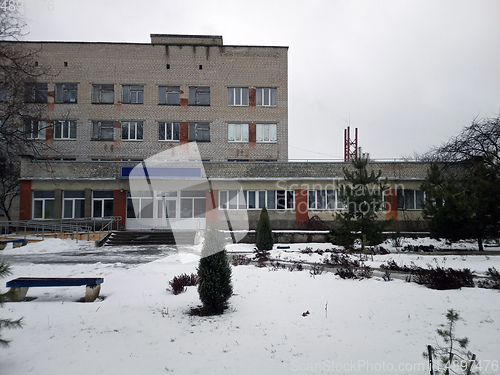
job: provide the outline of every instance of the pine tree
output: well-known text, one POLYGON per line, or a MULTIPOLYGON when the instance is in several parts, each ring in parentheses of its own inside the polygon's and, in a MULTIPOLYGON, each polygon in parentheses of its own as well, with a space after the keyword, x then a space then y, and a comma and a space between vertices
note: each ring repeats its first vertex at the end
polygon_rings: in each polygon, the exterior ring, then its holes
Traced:
POLYGON ((359 240, 362 246, 362 252, 366 246, 373 246, 382 243, 385 239, 383 231, 388 222, 384 220, 379 220, 378 213, 384 210, 383 192, 388 188, 384 184, 380 182, 381 170, 376 173, 372 171, 369 173, 367 169, 368 160, 359 158, 352 162, 354 170, 343 169, 346 183, 340 186, 340 198, 345 207, 345 211, 334 213, 336 224, 330 233, 330 237, 333 243, 343 246, 349 249, 353 249, 355 240, 359 240))
POLYGON ((257 227, 256 234, 256 246, 259 251, 268 251, 273 249, 274 242, 273 235, 271 227, 270 219, 266 207, 263 207, 261 211, 260 216, 257 227))
MULTIPOLYGON (((445 375, 449 375, 450 371, 456 374, 462 373, 465 374, 470 374, 473 366, 476 364, 476 356, 467 349, 469 342, 469 338, 460 338, 456 337, 456 324, 461 318, 458 312, 453 309, 449 309, 446 314, 447 323, 441 325, 436 331, 439 336, 443 339, 444 345, 437 344, 430 352, 433 357, 441 361, 441 365, 440 368, 445 368, 445 375)), ((425 358, 429 357, 429 353, 422 353, 425 358)))
POLYGON ((477 239, 479 250, 483 250, 483 239, 497 238, 500 230, 500 166, 488 162, 481 158, 477 158, 472 165, 462 166, 456 166, 456 168, 467 168, 468 174, 463 171, 461 175, 443 172, 437 164, 432 164, 425 181, 422 185, 422 190, 426 193, 423 214, 428 223, 432 238, 443 238, 452 242, 473 238, 477 239))
MULTIPOLYGON (((21 327, 21 319, 15 320, 8 319, 4 319, 0 318, 0 346, 8 346, 9 342, 1 337, 1 330, 5 328, 10 328, 12 329, 21 327)), ((0 264, 0 279, 10 274, 10 270, 8 264, 2 261, 0 264)), ((0 293, 0 307, 3 306, 3 302, 7 301, 9 296, 9 292, 5 293, 0 293)))
POLYGON ((232 295, 233 289, 231 279, 231 267, 224 246, 225 239, 223 234, 216 229, 208 228, 205 234, 205 239, 202 250, 202 255, 199 262, 198 273, 198 293, 203 305, 201 312, 205 315, 222 314, 224 310, 227 306, 227 302, 232 295))

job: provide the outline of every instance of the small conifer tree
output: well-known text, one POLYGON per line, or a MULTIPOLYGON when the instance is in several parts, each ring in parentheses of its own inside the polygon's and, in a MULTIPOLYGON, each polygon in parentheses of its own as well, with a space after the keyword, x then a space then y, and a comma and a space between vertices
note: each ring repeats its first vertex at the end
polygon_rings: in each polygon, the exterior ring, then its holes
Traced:
POLYGON ((267 251, 272 250, 274 243, 273 235, 270 221, 267 209, 264 206, 261 211, 260 216, 257 227, 256 236, 256 246, 259 251, 267 251))
MULTIPOLYGON (((21 328, 21 319, 15 320, 8 319, 4 319, 0 318, 0 346, 8 346, 9 342, 1 337, 1 330, 4 328, 21 328)), ((8 264, 0 260, 0 278, 1 278, 10 274, 10 272, 8 264)), ((9 292, 5 293, 0 293, 0 307, 4 304, 2 303, 9 299, 9 292)))
POLYGON ((224 245, 225 239, 223 233, 213 228, 209 228, 206 232, 198 269, 198 293, 203 305, 202 310, 203 315, 207 315, 222 314, 224 310, 227 306, 227 302, 233 293, 233 289, 231 279, 231 268, 224 245))
POLYGON ((458 312, 453 309, 449 309, 446 314, 447 323, 439 325, 441 328, 437 329, 437 333, 444 340, 444 346, 437 344, 435 348, 431 348, 428 353, 422 353, 425 358, 429 359, 429 352, 432 357, 440 360, 441 362, 440 368, 445 369, 445 375, 449 375, 451 369, 454 374, 471 374, 473 366, 476 364, 476 356, 467 349, 469 342, 469 338, 460 338, 456 337, 456 324, 461 318, 458 312))

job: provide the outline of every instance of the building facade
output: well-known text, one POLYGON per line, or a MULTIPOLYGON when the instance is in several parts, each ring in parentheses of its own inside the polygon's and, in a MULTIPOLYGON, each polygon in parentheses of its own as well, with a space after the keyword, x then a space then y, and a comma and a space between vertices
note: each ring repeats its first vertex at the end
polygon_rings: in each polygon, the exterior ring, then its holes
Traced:
POLYGON ((48 157, 71 160, 141 160, 154 154, 187 142, 197 141, 203 160, 212 161, 287 160, 288 118, 287 47, 225 46, 219 36, 185 36, 151 35, 151 44, 36 42, 23 43, 25 48, 37 51, 37 64, 51 70, 37 81, 33 101, 46 103, 47 109, 42 123, 27 125, 28 137, 44 140, 52 149, 48 157))
MULTIPOLYGON (((46 105, 45 118, 25 124, 25 136, 48 146, 43 157, 22 157, 19 219, 24 220, 115 217, 124 229, 134 230, 183 229, 204 229, 207 225, 224 223, 225 229, 242 230, 255 228, 262 207, 267 206, 274 229, 310 229, 312 217, 328 225, 333 221, 333 212, 344 209, 337 194, 346 163, 288 163, 288 91, 286 47, 226 46, 218 36, 151 35, 151 44, 31 42, 22 43, 23 47, 36 50, 40 65, 50 67, 51 73, 40 78, 33 91, 33 100, 46 105)), ((415 223, 420 221, 422 194, 419 189, 429 167, 423 163, 395 163, 370 163, 370 169, 381 170, 388 183, 385 217, 415 223)))

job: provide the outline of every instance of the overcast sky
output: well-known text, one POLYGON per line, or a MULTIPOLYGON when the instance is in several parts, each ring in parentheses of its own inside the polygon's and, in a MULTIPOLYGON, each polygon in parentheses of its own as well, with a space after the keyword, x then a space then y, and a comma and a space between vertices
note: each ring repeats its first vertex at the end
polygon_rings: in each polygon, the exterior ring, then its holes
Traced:
POLYGON ((134 0, 21 0, 25 7, 25 15, 28 26, 26 40, 61 41, 150 42, 150 34, 197 34, 222 35, 225 45, 289 46, 289 158, 294 159, 343 159, 343 130, 348 126, 359 129, 359 145, 375 159, 393 159, 421 153, 448 140, 476 117, 496 117, 500 110, 500 0, 254 0, 250 1, 228 0, 134 0))

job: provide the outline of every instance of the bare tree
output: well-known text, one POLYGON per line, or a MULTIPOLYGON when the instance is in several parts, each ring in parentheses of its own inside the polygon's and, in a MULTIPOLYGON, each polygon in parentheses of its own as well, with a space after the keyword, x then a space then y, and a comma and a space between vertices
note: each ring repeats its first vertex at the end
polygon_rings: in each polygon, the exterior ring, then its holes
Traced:
POLYGON ((500 116, 492 118, 480 119, 475 118, 470 126, 465 127, 460 133, 441 146, 436 147, 422 157, 424 159, 443 163, 474 162, 479 158, 483 159, 487 164, 500 165, 500 116))
POLYGON ((8 220, 11 221, 11 210, 13 201, 19 194, 20 160, 20 154, 39 155, 45 147, 44 141, 34 140, 32 134, 45 131, 45 123, 38 122, 43 116, 46 105, 35 99, 37 94, 37 80, 43 75, 48 73, 48 70, 40 66, 36 60, 37 50, 28 49, 16 41, 22 34, 24 23, 17 13, 9 11, 0 10, 0 211, 4 212, 8 220))

